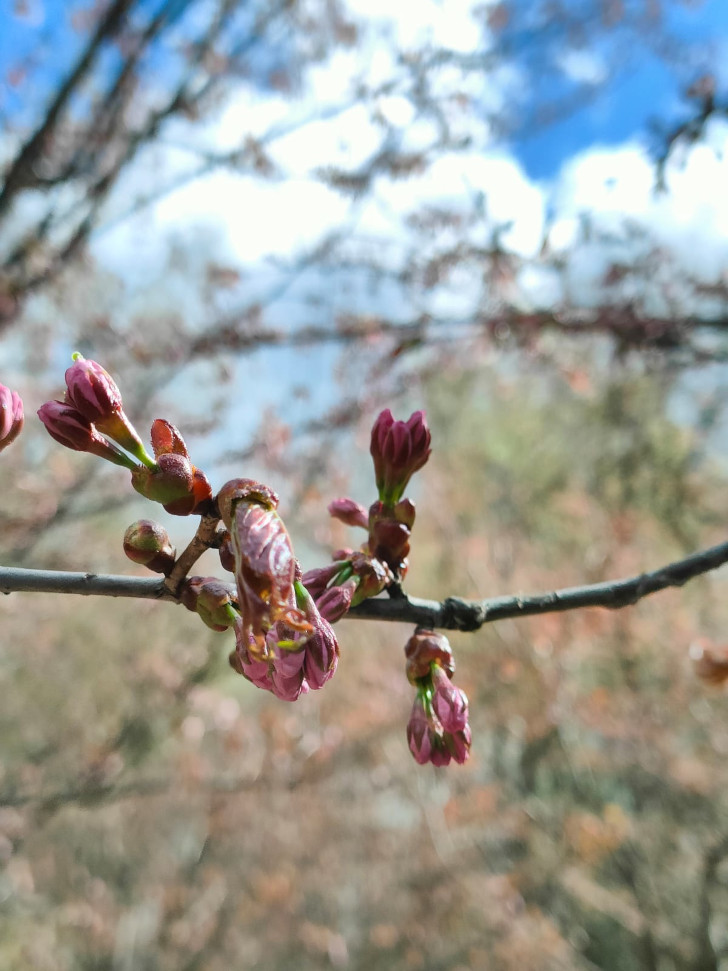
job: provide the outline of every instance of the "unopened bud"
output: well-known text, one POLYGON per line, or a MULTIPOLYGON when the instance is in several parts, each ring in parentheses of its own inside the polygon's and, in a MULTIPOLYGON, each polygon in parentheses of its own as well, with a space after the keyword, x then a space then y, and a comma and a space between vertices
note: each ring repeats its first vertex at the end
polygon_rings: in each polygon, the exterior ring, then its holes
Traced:
POLYGON ((146 452, 138 434, 124 412, 120 390, 108 372, 97 362, 83 358, 80 354, 74 354, 74 364, 66 370, 65 377, 67 387, 66 398, 69 403, 100 431, 134 456, 145 465, 149 465, 153 462, 146 452))
POLYGON ((355 527, 368 528, 368 518, 366 509, 361 505, 353 500, 348 498, 339 498, 331 502, 328 506, 328 511, 331 516, 349 526, 355 527))
POLYGON ((175 564, 176 550, 171 544, 168 533, 164 527, 151 520, 144 519, 135 522, 128 527, 124 535, 123 544, 124 551, 128 558, 134 562, 145 566, 151 570, 168 576, 175 564))
POLYGON ((37 414, 51 436, 67 448, 96 455, 118 465, 134 470, 138 469, 137 464, 127 455, 101 435, 89 420, 74 407, 59 401, 49 401, 42 405, 37 414))
POLYGON ((423 678, 429 677, 432 663, 438 664, 450 677, 454 672, 455 665, 451 647, 447 638, 442 634, 432 631, 421 629, 417 629, 405 646, 406 666, 407 677, 411 683, 416 684, 423 678))
POLYGON ((431 438, 423 410, 413 413, 407 421, 395 421, 390 410, 386 408, 377 418, 372 429, 370 451, 374 462, 376 483, 380 500, 387 505, 395 505, 402 496, 411 476, 426 464, 431 452, 430 444, 431 438))
POLYGON ((180 600, 185 607, 193 612, 197 612, 205 624, 216 631, 222 631, 235 626, 239 620, 239 615, 233 605, 229 586, 222 581, 214 577, 200 577, 196 576, 185 579, 180 592, 180 600))
POLYGON ((12 443, 21 431, 24 421, 23 403, 18 393, 0 384, 0 452, 12 443))

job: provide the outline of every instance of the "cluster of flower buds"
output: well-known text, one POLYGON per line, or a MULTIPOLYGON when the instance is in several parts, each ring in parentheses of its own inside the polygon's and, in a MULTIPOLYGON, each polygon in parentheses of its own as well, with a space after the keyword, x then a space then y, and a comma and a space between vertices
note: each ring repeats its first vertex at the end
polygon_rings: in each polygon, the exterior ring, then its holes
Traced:
POLYGON ((242 622, 236 626, 236 649, 230 656, 231 666, 254 684, 273 693, 281 700, 293 701, 310 690, 320 689, 335 673, 339 656, 339 646, 332 627, 320 614, 307 590, 299 580, 294 580, 294 594, 297 607, 305 617, 312 630, 305 632, 291 627, 284 621, 277 621, 266 633, 265 651, 261 653, 259 646, 245 630, 242 622))
POLYGON ((419 764, 430 762, 437 766, 444 766, 453 761, 463 764, 470 754, 471 733, 468 721, 468 701, 466 695, 451 682, 455 667, 450 645, 445 635, 418 628, 405 646, 406 670, 408 678, 417 691, 407 728, 407 736, 411 752, 419 764))
POLYGON ((191 464, 184 441, 175 427, 160 418, 152 426, 153 459, 146 451, 139 435, 125 414, 120 389, 105 369, 96 362, 75 354, 73 365, 65 372, 66 390, 63 401, 53 400, 42 405, 37 413, 50 435, 61 444, 73 450, 91 453, 131 470, 133 487, 147 498, 161 503, 168 512, 179 515, 204 512, 210 503, 212 492, 205 476, 191 464))
POLYGON ((21 431, 24 423, 24 417, 23 404, 19 394, 0 384, 0 452, 12 443, 21 431))
POLYGON ((341 550, 334 554, 333 563, 326 567, 309 571, 303 578, 304 583, 315 599, 320 612, 332 623, 341 618, 352 607, 369 597, 375 596, 394 582, 403 578, 407 571, 410 535, 415 519, 415 504, 402 496, 411 476, 426 463, 431 451, 430 445, 431 437, 422 411, 417 411, 406 421, 395 421, 389 409, 380 413, 372 429, 370 449, 373 458, 379 499, 368 510, 351 498, 339 498, 330 503, 328 509, 331 516, 349 526, 362 528, 368 532, 368 538, 359 551, 341 550))
POLYGON ((221 564, 235 574, 239 617, 235 624, 236 648, 230 659, 232 666, 249 680, 284 700, 294 700, 310 689, 319 689, 333 675, 338 661, 339 647, 331 625, 321 614, 301 581, 300 569, 295 559, 289 535, 277 511, 278 497, 269 487, 249 479, 234 479, 223 486, 217 498, 220 514, 226 529, 220 548, 221 564))

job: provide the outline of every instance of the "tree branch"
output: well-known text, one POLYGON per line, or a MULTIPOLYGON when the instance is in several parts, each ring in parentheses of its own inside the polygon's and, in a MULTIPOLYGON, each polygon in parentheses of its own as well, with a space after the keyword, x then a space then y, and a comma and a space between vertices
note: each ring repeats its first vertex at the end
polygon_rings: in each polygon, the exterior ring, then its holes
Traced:
MULTIPOLYGON (((347 617, 409 623, 433 629, 476 631, 485 624, 504 619, 571 610, 594 606, 615 609, 633 605, 645 597, 669 587, 679 587, 696 577, 716 569, 728 562, 728 542, 704 550, 650 572, 630 578, 568 588, 543 594, 506 596, 473 601, 451 596, 440 602, 401 595, 367 600, 350 610, 347 617)), ((0 593, 37 592, 141 598, 179 602, 162 579, 0 567, 0 593)))

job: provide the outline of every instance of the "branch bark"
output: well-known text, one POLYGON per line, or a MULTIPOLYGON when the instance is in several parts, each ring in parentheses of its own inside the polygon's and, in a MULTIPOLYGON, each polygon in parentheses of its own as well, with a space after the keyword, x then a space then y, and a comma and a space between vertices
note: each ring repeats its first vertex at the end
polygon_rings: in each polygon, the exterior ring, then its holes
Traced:
MULTIPOLYGON (((499 620, 592 607, 618 609, 635 604, 643 598, 670 587, 679 587, 696 577, 717 569, 728 561, 728 542, 701 551, 650 572, 628 578, 563 589, 541 594, 505 596, 474 601, 453 597, 438 601, 410 597, 400 592, 395 596, 367 600, 349 611, 346 617, 408 623, 433 629, 474 631, 486 624, 499 620)), ((139 598, 179 602, 162 579, 0 567, 0 592, 7 594, 14 592, 57 593, 139 598)))

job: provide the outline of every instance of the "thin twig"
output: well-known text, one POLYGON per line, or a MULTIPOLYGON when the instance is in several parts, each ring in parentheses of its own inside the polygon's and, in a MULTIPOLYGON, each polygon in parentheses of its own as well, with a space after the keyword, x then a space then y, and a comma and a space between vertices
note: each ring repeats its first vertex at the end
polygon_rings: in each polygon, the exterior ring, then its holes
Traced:
MULTIPOLYGON (((594 606, 615 609, 633 605, 645 597, 669 587, 680 587, 693 578, 717 569, 728 561, 728 542, 699 552, 650 572, 629 578, 564 589, 542 594, 506 596, 473 601, 451 596, 440 602, 405 596, 370 599, 350 610, 347 617, 409 623, 433 629, 475 631, 485 624, 504 619, 571 610, 594 606)), ((0 593, 37 592, 108 596, 177 601, 175 596, 160 579, 0 567, 0 593)))
POLYGON ((172 599, 177 599, 181 583, 188 574, 190 570, 204 552, 216 545, 216 533, 220 518, 216 515, 202 516, 196 534, 176 561, 174 567, 168 577, 164 582, 164 586, 172 599))

